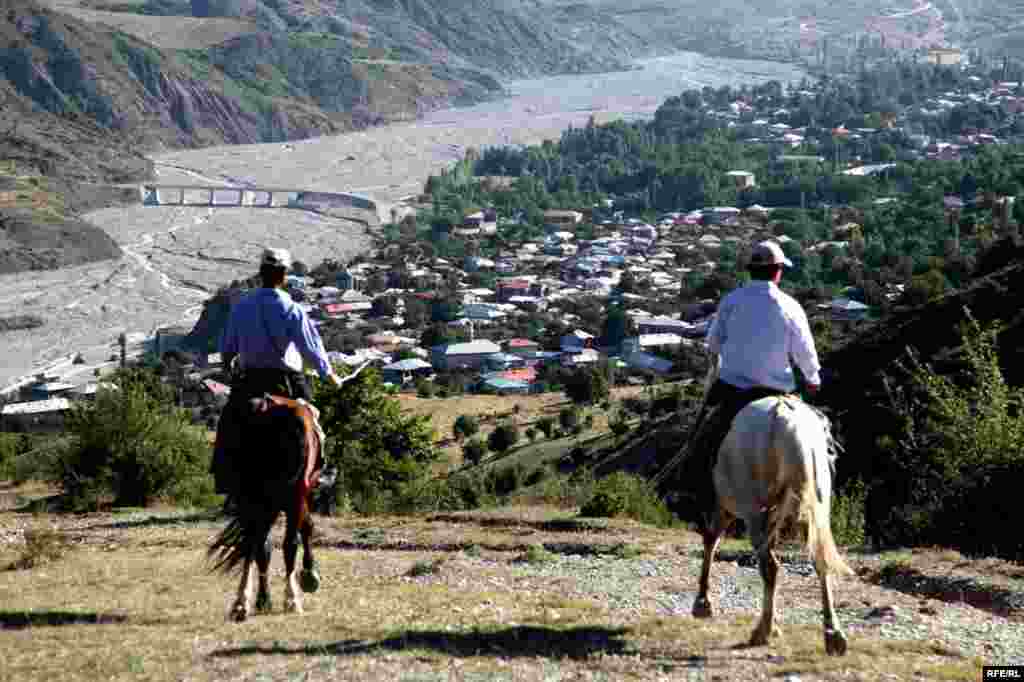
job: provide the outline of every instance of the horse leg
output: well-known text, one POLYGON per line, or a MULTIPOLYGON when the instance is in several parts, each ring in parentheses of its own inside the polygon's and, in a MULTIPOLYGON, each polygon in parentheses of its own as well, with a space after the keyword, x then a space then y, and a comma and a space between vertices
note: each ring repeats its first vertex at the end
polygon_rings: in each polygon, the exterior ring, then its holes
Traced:
POLYGON ((303 610, 301 593, 296 580, 295 567, 298 548, 298 516, 294 509, 288 512, 286 520, 286 527, 283 545, 285 564, 285 577, 286 581, 285 596, 285 611, 302 614, 303 610))
POLYGON ((237 622, 244 622, 248 617, 250 613, 250 603, 252 595, 252 560, 249 556, 244 562, 241 579, 236 599, 231 612, 231 618, 237 622))
POLYGON ((774 624, 775 616, 775 602, 778 574, 780 564, 773 550, 774 541, 767 539, 765 525, 768 520, 766 514, 760 514, 751 525, 751 540, 754 547, 758 549, 758 564, 763 583, 762 613, 761 618, 750 639, 750 646, 761 646, 767 644, 770 638, 781 635, 779 628, 774 624))
POLYGON ((314 528, 311 514, 308 513, 308 503, 299 528, 303 551, 303 569, 300 575, 300 586, 303 592, 312 593, 318 590, 321 580, 311 548, 311 541, 314 528))
POLYGON ((711 522, 703 533, 704 551, 702 568, 699 585, 699 591, 692 608, 692 616, 699 618, 710 618, 713 614, 713 608, 708 594, 711 566, 721 538, 733 520, 730 514, 724 510, 721 506, 717 506, 711 522))
POLYGON ((847 639, 841 628, 839 621, 834 609, 832 589, 832 578, 828 570, 818 570, 821 585, 822 599, 823 621, 826 653, 830 655, 845 655, 847 648, 847 639))
POLYGON ((272 600, 269 587, 269 570, 272 552, 272 540, 269 532, 263 545, 257 552, 256 562, 258 567, 259 572, 258 581, 259 581, 256 602, 256 611, 259 613, 270 613, 272 610, 272 600))

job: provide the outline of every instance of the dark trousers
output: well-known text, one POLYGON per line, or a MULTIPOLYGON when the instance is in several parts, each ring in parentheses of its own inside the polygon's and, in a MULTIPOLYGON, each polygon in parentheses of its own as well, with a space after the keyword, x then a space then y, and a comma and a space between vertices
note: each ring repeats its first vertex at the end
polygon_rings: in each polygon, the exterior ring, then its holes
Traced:
POLYGON ((312 402, 312 394, 305 376, 296 372, 274 369, 250 369, 244 371, 232 384, 231 397, 220 415, 211 467, 215 480, 216 493, 232 494, 238 480, 236 451, 241 448, 242 434, 249 408, 247 402, 250 398, 269 394, 312 402))

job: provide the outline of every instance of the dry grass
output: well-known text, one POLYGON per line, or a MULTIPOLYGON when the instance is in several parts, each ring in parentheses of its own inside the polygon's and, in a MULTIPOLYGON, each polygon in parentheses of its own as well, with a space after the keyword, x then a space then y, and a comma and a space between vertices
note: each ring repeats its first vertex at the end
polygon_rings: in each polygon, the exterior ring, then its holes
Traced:
MULTIPOLYGON (((453 441, 452 428, 457 418, 463 414, 477 417, 481 426, 481 433, 486 435, 493 429, 499 419, 510 419, 523 430, 544 416, 557 418, 561 409, 572 404, 561 391, 534 395, 520 396, 465 395, 446 398, 433 398, 425 399, 411 394, 400 394, 398 399, 404 410, 413 414, 430 416, 434 428, 447 460, 453 463, 461 463, 461 445, 453 441), (514 413, 518 404, 520 409, 518 414, 514 413)), ((594 435, 608 431, 608 414, 596 407, 592 409, 594 416, 594 427, 583 435, 594 435)), ((611 393, 611 402, 615 402, 641 393, 644 389, 640 387, 615 387, 611 393)))
MULTIPOLYGON (((0 572, 0 647, 4 652, 1 678, 26 681, 148 680, 301 679, 305 680, 460 679, 540 680, 547 679, 686 679, 698 670, 725 679, 769 680, 791 672, 819 680, 955 680, 976 678, 978 662, 924 641, 884 640, 850 622, 850 654, 842 659, 825 657, 818 626, 785 626, 785 637, 769 647, 743 647, 757 614, 729 609, 710 622, 659 612, 657 595, 696 584, 696 534, 647 528, 628 522, 574 525, 562 511, 520 508, 485 514, 318 519, 317 556, 325 582, 320 591, 306 597, 307 613, 301 617, 282 614, 281 560, 276 552, 272 582, 276 611, 239 625, 226 622, 236 580, 207 573, 203 551, 220 524, 200 516, 168 511, 62 517, 0 512, 0 526, 23 524, 27 531, 52 528, 75 539, 76 551, 62 560, 19 571, 0 572), (629 610, 615 609, 606 598, 581 594, 576 587, 577 576, 558 555, 585 552, 590 548, 612 562, 657 562, 675 567, 672 581, 649 580, 652 600, 629 610), (515 560, 533 546, 557 559, 535 565, 515 560)), ((916 600, 869 585, 843 581, 840 600, 914 604, 916 600)), ((813 578, 786 577, 783 587, 783 623, 787 607, 816 597, 813 578)), ((17 557, 23 549, 17 542, 0 544, 0 564, 17 557)), ((716 564, 716 574, 724 574, 732 564, 716 564)))

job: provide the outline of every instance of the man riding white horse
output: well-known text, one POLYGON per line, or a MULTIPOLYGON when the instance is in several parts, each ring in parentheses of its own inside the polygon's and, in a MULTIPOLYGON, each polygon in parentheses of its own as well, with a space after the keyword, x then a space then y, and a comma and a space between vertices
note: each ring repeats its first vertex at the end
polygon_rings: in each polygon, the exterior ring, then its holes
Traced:
POLYGON ((748 268, 753 281, 723 297, 707 336, 707 343, 713 359, 720 362, 718 378, 706 395, 704 408, 698 420, 694 455, 701 459, 702 480, 698 482, 698 504, 701 512, 708 514, 714 511, 714 487, 711 480, 718 450, 736 415, 749 403, 764 397, 793 393, 796 388, 792 362, 802 371, 807 392, 814 396, 820 385, 820 364, 806 315, 799 303, 777 287, 784 267, 793 267, 776 241, 764 241, 753 247, 748 268))
POLYGON ((318 331, 302 308, 298 306, 284 289, 288 272, 292 264, 291 256, 286 249, 270 248, 262 254, 259 272, 262 286, 248 294, 232 308, 221 344, 222 361, 229 372, 237 358, 237 372, 233 381, 231 400, 224 410, 219 424, 213 466, 218 492, 232 495, 237 481, 235 461, 240 429, 244 428, 244 411, 248 398, 267 394, 311 402, 311 391, 303 370, 303 361, 314 368, 321 378, 340 386, 342 381, 331 366, 318 331))

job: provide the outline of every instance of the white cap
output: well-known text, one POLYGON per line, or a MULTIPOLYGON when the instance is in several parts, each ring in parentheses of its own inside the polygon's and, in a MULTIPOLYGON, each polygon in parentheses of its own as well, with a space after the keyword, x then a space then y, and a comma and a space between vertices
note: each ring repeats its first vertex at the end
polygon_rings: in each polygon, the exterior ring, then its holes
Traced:
POLYGON ((750 266, 782 265, 788 267, 793 267, 791 260, 786 257, 779 244, 774 241, 768 240, 755 245, 751 253, 750 266))
POLYGON ((260 262, 260 266, 284 267, 286 270, 292 268, 292 260, 291 255, 288 250, 277 248, 266 248, 263 253, 260 262))

